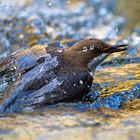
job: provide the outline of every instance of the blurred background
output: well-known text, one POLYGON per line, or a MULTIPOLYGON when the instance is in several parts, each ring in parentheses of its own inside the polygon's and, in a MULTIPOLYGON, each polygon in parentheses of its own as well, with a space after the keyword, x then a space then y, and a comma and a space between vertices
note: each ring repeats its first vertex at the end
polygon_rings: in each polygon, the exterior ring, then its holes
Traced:
POLYGON ((0 57, 4 57, 16 51, 24 49, 29 47, 38 43, 42 43, 46 41, 49 43, 53 41, 57 42, 63 39, 71 39, 78 40, 89 37, 100 38, 106 40, 110 40, 115 38, 119 35, 124 36, 129 35, 132 31, 140 32, 139 25, 140 13, 139 15, 140 7, 139 8, 140 0, 131 1, 123 0, 20 0, 0 0, 0 57))

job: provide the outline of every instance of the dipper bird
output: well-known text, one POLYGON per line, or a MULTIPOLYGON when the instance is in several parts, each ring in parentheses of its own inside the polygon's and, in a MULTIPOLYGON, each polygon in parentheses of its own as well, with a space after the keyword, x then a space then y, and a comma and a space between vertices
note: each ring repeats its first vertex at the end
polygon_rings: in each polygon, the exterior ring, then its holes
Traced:
POLYGON ((0 76, 3 73, 8 72, 12 69, 13 75, 16 75, 16 79, 8 88, 5 92, 3 98, 0 102, 0 113, 10 113, 26 111, 26 110, 31 109, 39 108, 43 106, 67 101, 71 101, 74 99, 80 99, 89 92, 92 84, 93 79, 93 75, 91 75, 91 70, 94 75, 96 68, 106 57, 115 52, 123 51, 127 49, 128 44, 115 45, 111 45, 104 42, 98 39, 86 39, 81 41, 69 48, 61 49, 54 46, 47 47, 44 45, 37 45, 25 50, 18 53, 14 54, 1 62, 0 65, 0 76))

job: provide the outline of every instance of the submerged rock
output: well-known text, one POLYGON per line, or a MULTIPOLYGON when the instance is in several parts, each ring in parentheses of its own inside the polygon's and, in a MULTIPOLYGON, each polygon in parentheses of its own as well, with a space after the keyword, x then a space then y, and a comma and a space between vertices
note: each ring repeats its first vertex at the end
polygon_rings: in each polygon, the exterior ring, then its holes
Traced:
POLYGON ((103 107, 113 109, 118 109, 122 107, 124 103, 129 102, 127 101, 132 101, 132 100, 140 98, 140 83, 137 83, 137 84, 133 86, 130 90, 121 92, 118 92, 111 95, 102 99, 100 99, 100 98, 96 100, 96 101, 89 105, 92 109, 97 109, 101 107, 103 107))

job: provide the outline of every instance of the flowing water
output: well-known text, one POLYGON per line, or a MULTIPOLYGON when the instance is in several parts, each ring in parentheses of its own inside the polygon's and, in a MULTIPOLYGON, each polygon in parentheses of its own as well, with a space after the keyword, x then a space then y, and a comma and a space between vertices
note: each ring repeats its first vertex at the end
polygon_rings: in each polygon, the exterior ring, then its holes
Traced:
MULTIPOLYGON (((126 52, 114 54, 99 66, 95 74, 94 81, 91 92, 84 98, 84 102, 72 103, 62 103, 43 108, 37 112, 9 115, 0 115, 0 139, 13 140, 19 139, 28 140, 34 139, 41 140, 61 140, 70 139, 83 140, 87 139, 108 140, 116 140, 120 139, 125 140, 140 140, 140 58, 140 23, 138 19, 139 1, 132 2, 111 0, 89 0, 85 1, 63 0, 41 0, 23 0, 19 2, 18 0, 0 0, 0 60, 11 54, 29 47, 36 44, 42 44, 47 45, 54 44, 58 47, 69 47, 81 39, 90 37, 99 38, 112 43, 128 42, 130 45, 126 52)), ((3 96, 4 91, 8 86, 8 82, 16 77, 7 74, 5 79, 1 78, 0 81, 0 100, 3 96)))

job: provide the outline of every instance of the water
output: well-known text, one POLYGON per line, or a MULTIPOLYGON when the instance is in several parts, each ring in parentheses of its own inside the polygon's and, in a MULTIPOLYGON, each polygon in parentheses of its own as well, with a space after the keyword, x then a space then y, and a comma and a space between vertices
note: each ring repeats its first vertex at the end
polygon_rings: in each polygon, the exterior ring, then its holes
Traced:
MULTIPOLYGON (((15 52, 31 47, 32 45, 39 44, 47 46, 54 43, 58 48, 58 52, 62 53, 62 47, 70 47, 78 41, 84 38, 94 37, 102 39, 111 43, 115 43, 128 42, 130 45, 127 51, 111 55, 108 59, 99 66, 95 74, 92 90, 84 99, 84 103, 81 101, 77 103, 62 103, 44 108, 36 112, 33 112, 28 108, 29 113, 13 115, 8 115, 6 116, 1 114, 0 119, 0 138, 3 139, 47 139, 51 140, 68 139, 78 139, 82 140, 89 139, 98 139, 96 140, 104 139, 120 139, 124 140, 129 139, 140 139, 140 118, 139 120, 140 113, 139 109, 140 105, 140 40, 139 27, 133 29, 129 35, 122 35, 126 31, 124 29, 128 23, 125 16, 119 16, 124 14, 115 15, 115 6, 117 2, 116 0, 88 0, 88 2, 80 1, 79 2, 62 0, 64 1, 56 0, 51 1, 47 0, 38 1, 40 0, 24 0, 20 2, 16 0, 11 1, 8 0, 0 2, 0 13, 1 17, 0 24, 0 57, 1 59, 15 52)), ((3 98, 3 91, 8 87, 8 82, 13 81, 16 77, 7 73, 4 79, 0 78, 0 98, 3 98)), ((7 71, 11 72, 12 68, 7 71)), ((86 51, 85 47, 82 51, 86 51)), ((94 45, 93 47, 90 49, 94 49, 94 45)))

